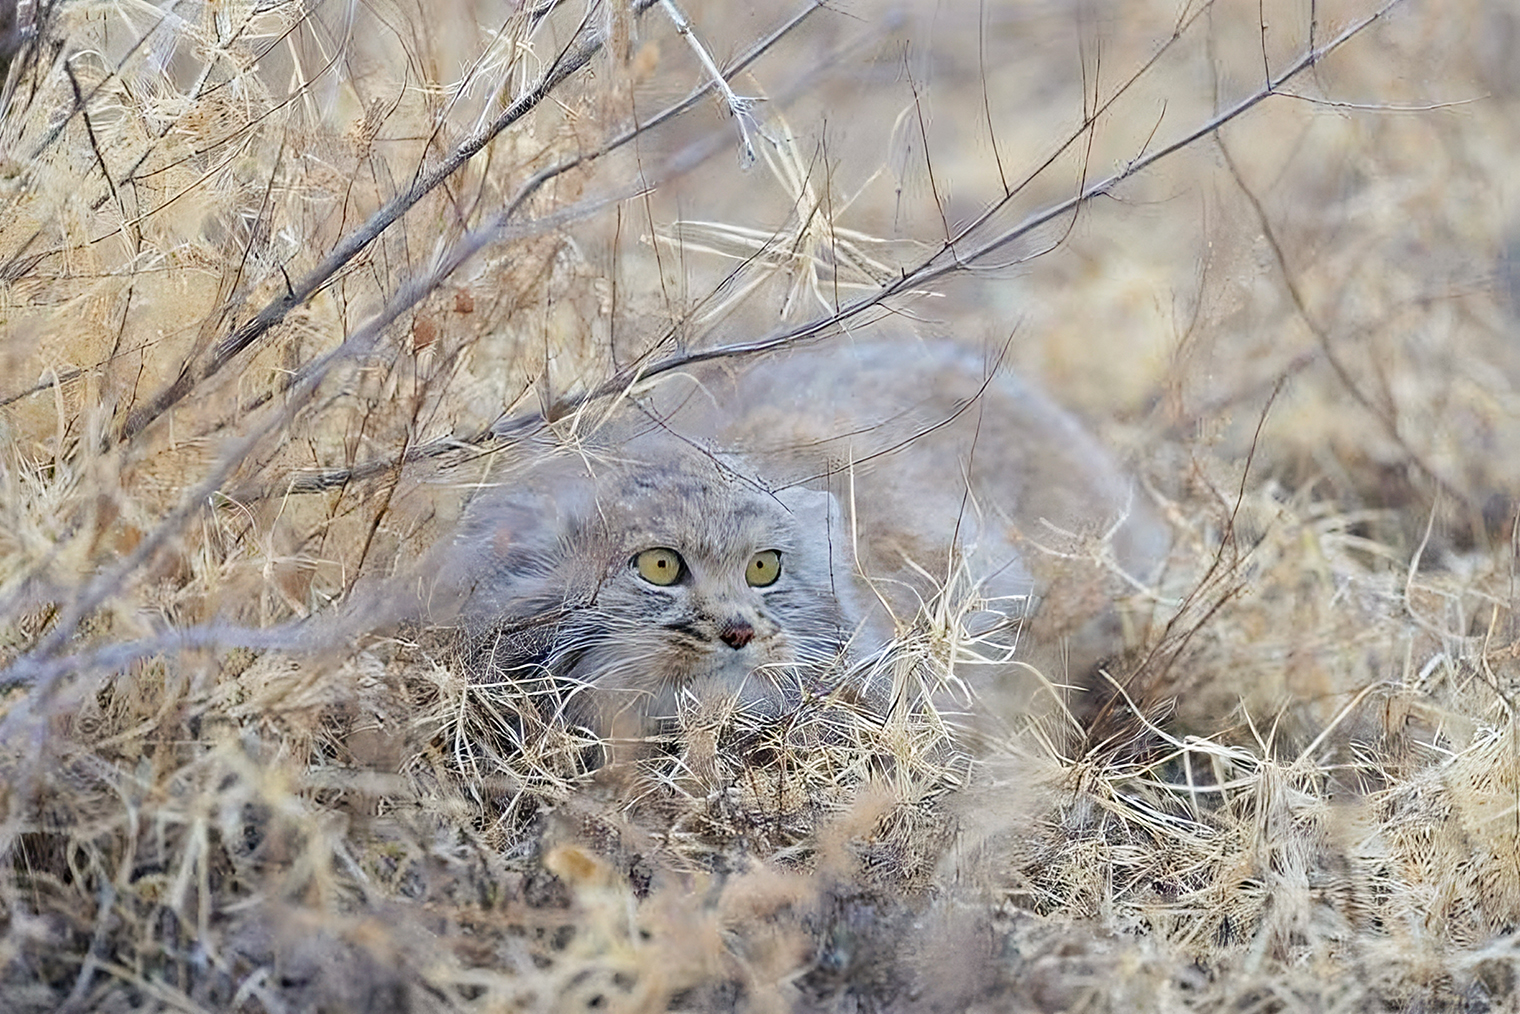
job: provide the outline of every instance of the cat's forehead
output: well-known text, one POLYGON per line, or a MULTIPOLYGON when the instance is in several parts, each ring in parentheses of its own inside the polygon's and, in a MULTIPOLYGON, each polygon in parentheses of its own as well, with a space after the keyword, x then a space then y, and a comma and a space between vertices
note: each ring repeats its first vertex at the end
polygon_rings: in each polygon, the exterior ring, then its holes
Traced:
POLYGON ((789 508, 763 489, 737 475, 727 474, 717 468, 672 468, 634 465, 620 469, 613 482, 601 483, 596 507, 611 531, 635 542, 652 540, 718 551, 750 548, 756 545, 793 541, 799 525, 789 508))

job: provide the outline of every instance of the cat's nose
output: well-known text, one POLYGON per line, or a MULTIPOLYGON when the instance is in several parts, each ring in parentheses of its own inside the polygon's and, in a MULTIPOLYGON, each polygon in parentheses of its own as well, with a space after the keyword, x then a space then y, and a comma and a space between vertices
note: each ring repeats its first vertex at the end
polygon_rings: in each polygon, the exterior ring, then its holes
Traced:
POLYGON ((741 617, 734 617, 725 622, 719 632, 719 638, 730 647, 736 650, 741 649, 751 641, 755 634, 754 627, 741 617))

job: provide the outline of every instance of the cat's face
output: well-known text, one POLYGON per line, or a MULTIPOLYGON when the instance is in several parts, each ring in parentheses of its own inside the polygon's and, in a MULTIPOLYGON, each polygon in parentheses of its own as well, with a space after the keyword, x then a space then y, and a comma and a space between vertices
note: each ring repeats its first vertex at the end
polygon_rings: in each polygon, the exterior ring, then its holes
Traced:
POLYGON ((536 632, 498 639, 491 668, 544 672, 585 685, 601 725, 615 725, 620 714, 645 719, 674 715, 680 694, 734 697, 748 705, 780 705, 805 671, 833 663, 853 630, 852 562, 839 510, 830 494, 800 488, 772 494, 736 477, 732 469, 696 454, 675 460, 594 465, 578 460, 557 464, 480 499, 465 535, 486 549, 488 580, 479 588, 481 604, 510 625, 542 621, 536 632))

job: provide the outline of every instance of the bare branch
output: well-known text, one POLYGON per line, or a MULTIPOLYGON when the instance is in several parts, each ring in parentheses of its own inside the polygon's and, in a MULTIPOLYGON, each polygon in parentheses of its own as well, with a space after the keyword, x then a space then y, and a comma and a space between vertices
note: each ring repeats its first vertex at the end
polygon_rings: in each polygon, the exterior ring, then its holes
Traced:
MULTIPOLYGON (((521 226, 510 223, 505 210, 485 227, 472 232, 438 258, 430 270, 406 282, 379 312, 336 347, 305 366, 282 408, 228 444, 219 460, 168 515, 120 562, 96 576, 65 608, 50 632, 30 651, 0 672, 0 687, 16 681, 16 674, 31 671, 42 661, 54 656, 74 633, 81 621, 120 589, 130 575, 152 560, 195 514, 214 501, 232 474, 260 443, 283 428, 313 399, 318 388, 337 365, 370 355, 392 322, 431 294, 448 276, 487 245, 561 229, 572 220, 595 212, 632 194, 628 193, 579 204, 521 226)), ((53 692, 53 682, 38 688, 43 695, 53 692)))
POLYGON ((1390 439, 1394 441, 1413 463, 1433 481, 1438 488, 1472 510, 1478 510, 1472 500, 1406 440, 1399 427, 1397 416, 1391 407, 1377 404, 1361 387, 1334 346, 1329 331, 1311 314, 1296 276, 1288 264, 1286 255, 1269 217, 1259 199, 1247 184, 1223 138, 1216 139, 1233 179, 1253 208, 1296 313, 1315 338, 1323 357, 1349 395, 1379 422, 1390 439))
MULTIPOLYGON (((887 304, 895 297, 910 294, 949 274, 983 268, 992 255, 1054 220, 1113 190, 1117 185, 1214 132, 1280 92, 1281 87, 1386 16, 1401 0, 1386 0, 1382 6, 1323 45, 1305 52, 1271 82, 1162 148, 1140 156, 1106 178, 1079 187, 1078 192, 1066 200, 1037 211, 1019 223, 963 250, 957 247, 984 225, 1024 187, 1023 183, 950 238, 938 251, 874 290, 839 306, 835 312, 754 340, 677 353, 653 361, 643 360, 620 369, 590 393, 564 400, 547 410, 499 420, 488 432, 441 439, 409 448, 401 459, 385 459, 303 476, 279 492, 313 492, 338 486, 353 479, 382 474, 402 463, 432 458, 493 439, 513 439, 535 431, 553 418, 562 418, 587 403, 623 393, 642 381, 707 361, 760 355, 824 338, 852 327, 864 326, 897 312, 887 304)), ((1136 80, 1133 76, 1091 114, 1062 150, 1090 130, 1093 122, 1136 80)), ((1199 17, 1196 11, 1179 24, 1171 42, 1199 17)), ((1013 259, 1018 264, 1044 251, 1013 259)), ((1140 73, 1154 64, 1154 56, 1140 73)))
MULTIPOLYGON (((123 428, 122 440, 129 440, 189 394, 196 385, 220 371, 296 308, 311 298, 383 232, 506 129, 517 122, 574 73, 587 65, 604 43, 600 31, 588 23, 581 30, 531 87, 515 99, 495 120, 458 144, 439 164, 415 177, 410 186, 379 209, 361 226, 339 241, 313 270, 291 285, 289 292, 274 300, 217 344, 209 360, 196 369, 187 369, 151 402, 132 413, 123 428)), ((642 12, 658 0, 635 0, 636 9, 642 12)))
MULTIPOLYGON (((574 72, 587 65, 604 43, 601 32, 587 24, 533 86, 517 98, 493 122, 459 144, 442 162, 426 172, 420 172, 410 185, 336 245, 310 273, 290 285, 289 290, 219 342, 210 359, 195 370, 187 369, 149 404, 133 412, 123 429, 122 439, 129 440, 191 392, 196 385, 220 371, 296 308, 317 293, 383 232, 508 127, 528 113, 574 72)), ((541 171, 525 184, 500 218, 512 218, 543 184, 554 177, 616 149, 661 122, 688 109, 725 77, 721 74, 654 120, 634 127, 591 152, 541 171)), ((743 68, 823 5, 817 0, 811 1, 729 70, 729 76, 743 68)), ((634 0, 635 13, 642 13, 660 0, 634 0)))

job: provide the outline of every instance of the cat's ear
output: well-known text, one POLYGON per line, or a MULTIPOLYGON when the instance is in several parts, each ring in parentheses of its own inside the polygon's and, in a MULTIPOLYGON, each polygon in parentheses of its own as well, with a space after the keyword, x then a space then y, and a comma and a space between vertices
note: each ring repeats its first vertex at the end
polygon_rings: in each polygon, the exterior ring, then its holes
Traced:
POLYGON ((891 627, 881 625, 884 617, 863 608, 851 526, 838 499, 828 491, 794 487, 777 492, 776 497, 791 513, 802 541, 798 552, 788 554, 783 566, 814 593, 814 621, 834 626, 831 636, 836 644, 841 638, 849 642, 851 654, 868 653, 886 642, 891 627))
POLYGON ((466 614, 521 615, 562 603, 579 575, 572 573, 575 540, 583 535, 594 507, 595 485, 583 461, 566 457, 543 462, 530 469, 506 473, 493 485, 477 492, 466 508, 439 574, 439 586, 446 586, 466 614))
POLYGON ((798 530, 807 534, 812 543, 810 547, 814 552, 823 552, 832 570, 849 573, 854 566, 851 537, 840 504, 834 495, 828 492, 799 486, 782 489, 773 494, 796 520, 798 530))

